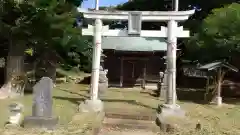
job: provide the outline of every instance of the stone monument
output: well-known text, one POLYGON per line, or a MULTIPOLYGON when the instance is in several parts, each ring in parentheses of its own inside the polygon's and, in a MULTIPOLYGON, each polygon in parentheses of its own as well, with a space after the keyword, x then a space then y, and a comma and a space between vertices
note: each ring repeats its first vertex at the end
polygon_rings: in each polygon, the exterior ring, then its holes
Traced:
POLYGON ((52 116, 52 96, 51 92, 54 84, 53 83, 52 79, 51 79, 48 77, 43 77, 33 88, 33 97, 34 95, 33 101, 32 112, 32 116, 25 117, 23 124, 25 128, 43 128, 52 129, 56 126, 58 122, 58 118, 52 116))

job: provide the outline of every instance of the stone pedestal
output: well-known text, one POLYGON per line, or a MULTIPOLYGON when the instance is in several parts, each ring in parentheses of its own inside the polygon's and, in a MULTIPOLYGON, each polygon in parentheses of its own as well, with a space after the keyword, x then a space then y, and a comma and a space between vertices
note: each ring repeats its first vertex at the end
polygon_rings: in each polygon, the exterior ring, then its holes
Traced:
POLYGON ((217 105, 217 106, 221 106, 222 104, 222 97, 215 97, 215 100, 214 98, 213 103, 217 105))
POLYGON ((216 97, 217 105, 220 106, 222 105, 222 97, 216 97))
POLYGON ((58 117, 48 117, 50 118, 45 117, 29 116, 27 117, 25 117, 23 124, 24 122, 24 128, 43 128, 50 129, 54 129, 58 123, 58 119, 59 121, 58 117))
POLYGON ((185 116, 185 112, 181 109, 179 105, 174 105, 162 104, 164 105, 159 105, 158 109, 157 120, 158 121, 156 121, 161 130, 167 132, 173 130, 175 129, 173 128, 176 128, 178 123, 180 122, 178 121, 184 120, 185 116))
POLYGON ((167 94, 166 96, 167 92, 167 72, 165 72, 161 78, 161 83, 160 96, 162 98, 165 100, 168 98, 166 98, 167 94))
POLYGON ((100 100, 85 100, 85 102, 80 104, 79 107, 79 112, 101 112, 103 110, 104 106, 102 101, 100 100))
POLYGON ((101 95, 105 93, 105 92, 108 88, 108 82, 104 82, 106 83, 99 83, 98 90, 99 88, 99 95, 101 95))
POLYGON ((8 120, 5 124, 5 126, 11 125, 12 126, 20 126, 22 117, 23 115, 22 116, 23 110, 23 105, 18 103, 13 103, 15 104, 10 104, 9 107, 9 112, 10 114, 8 120))
POLYGON ((166 84, 164 83, 160 83, 160 98, 164 99, 165 100, 166 100, 167 88, 166 84))
POLYGON ((99 77, 99 83, 98 87, 99 95, 101 94, 105 94, 104 93, 108 88, 108 80, 107 76, 108 70, 100 70, 99 77))

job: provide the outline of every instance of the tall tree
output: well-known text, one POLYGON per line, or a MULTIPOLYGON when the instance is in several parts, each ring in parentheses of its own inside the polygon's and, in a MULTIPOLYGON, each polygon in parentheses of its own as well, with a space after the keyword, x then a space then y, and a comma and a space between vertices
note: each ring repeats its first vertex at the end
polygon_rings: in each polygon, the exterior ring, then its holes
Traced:
MULTIPOLYGON (((50 56, 59 50, 58 48, 66 49, 69 46, 74 44, 79 46, 84 45, 80 38, 81 33, 79 29, 74 28, 73 25, 76 20, 77 13, 76 6, 79 6, 81 0, 44 0, 24 1, 4 0, 0 2, 1 7, 0 16, 0 34, 2 39, 6 40, 9 47, 9 51, 7 63, 7 70, 6 87, 3 87, 2 91, 9 94, 14 95, 22 93, 23 88, 19 88, 20 85, 14 85, 16 80, 21 80, 20 83, 25 78, 25 74, 23 70, 24 58, 26 48, 33 48, 34 54, 36 58, 42 57, 46 59, 50 58, 50 56)), ((55 66, 56 62, 55 60, 53 64, 55 66)))
MULTIPOLYGON (((14 93, 13 96, 17 93, 21 93, 21 86, 23 86, 23 81, 22 81, 24 77, 23 69, 24 59, 24 51, 30 43, 35 43, 34 39, 32 37, 32 28, 35 28, 33 27, 29 27, 32 26, 34 21, 37 22, 36 20, 39 16, 36 16, 36 12, 35 8, 26 2, 25 1, 19 2, 12 0, 6 1, 8 0, 4 0, 0 2, 2 10, 0 12, 1 23, 1 27, 0 32, 1 38, 5 40, 8 47, 7 67, 6 68, 6 87, 5 87, 0 91, 5 91, 5 93, 14 93)), ((37 26, 36 24, 35 27, 37 26)))
POLYGON ((240 14, 240 4, 233 3, 235 4, 228 5, 222 8, 218 8, 213 10, 211 14, 206 18, 204 20, 198 33, 196 33, 190 40, 188 45, 187 43, 187 47, 188 53, 187 51, 186 56, 187 54, 189 59, 196 59, 202 62, 207 62, 215 60, 223 60, 221 59, 229 60, 232 58, 231 57, 240 52, 240 27, 238 24, 240 21, 239 12, 240 14), (200 53, 205 54, 200 56, 199 55, 200 53))

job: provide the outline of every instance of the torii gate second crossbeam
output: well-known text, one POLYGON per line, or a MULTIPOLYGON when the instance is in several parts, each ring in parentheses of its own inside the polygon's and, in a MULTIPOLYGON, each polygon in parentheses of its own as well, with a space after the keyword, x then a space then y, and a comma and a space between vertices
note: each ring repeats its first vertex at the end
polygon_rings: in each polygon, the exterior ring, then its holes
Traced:
MULTIPOLYGON (((167 31, 167 27, 165 27, 161 26, 161 29, 159 31, 155 30, 141 30, 140 37, 161 37, 165 38, 168 37, 167 31)), ((114 29, 116 30, 109 29, 109 26, 107 25, 102 27, 102 36, 106 36, 123 37, 129 37, 128 30, 122 30, 114 29)), ((188 35, 190 35, 188 30, 183 30, 183 28, 181 25, 180 28, 179 26, 175 32, 176 33, 176 37, 181 38, 185 38, 190 36, 188 35)), ((94 36, 94 26, 90 25, 88 25, 88 28, 83 28, 82 31, 82 35, 90 36, 94 36)))

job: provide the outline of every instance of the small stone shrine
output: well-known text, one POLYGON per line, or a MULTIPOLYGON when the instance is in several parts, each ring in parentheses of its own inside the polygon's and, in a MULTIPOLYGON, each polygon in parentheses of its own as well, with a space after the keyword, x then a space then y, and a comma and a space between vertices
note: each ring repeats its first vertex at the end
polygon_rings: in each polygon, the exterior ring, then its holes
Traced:
POLYGON ((52 79, 51 79, 48 77, 43 77, 33 88, 34 95, 33 97, 32 116, 25 117, 23 124, 25 128, 41 128, 52 129, 56 126, 58 122, 58 118, 52 116, 52 94, 51 92, 54 84, 53 83, 52 79))
POLYGON ((23 105, 19 103, 13 103, 9 105, 9 114, 10 112, 8 120, 5 125, 6 126, 10 125, 13 126, 20 126, 23 114, 22 115, 23 111, 23 105))

